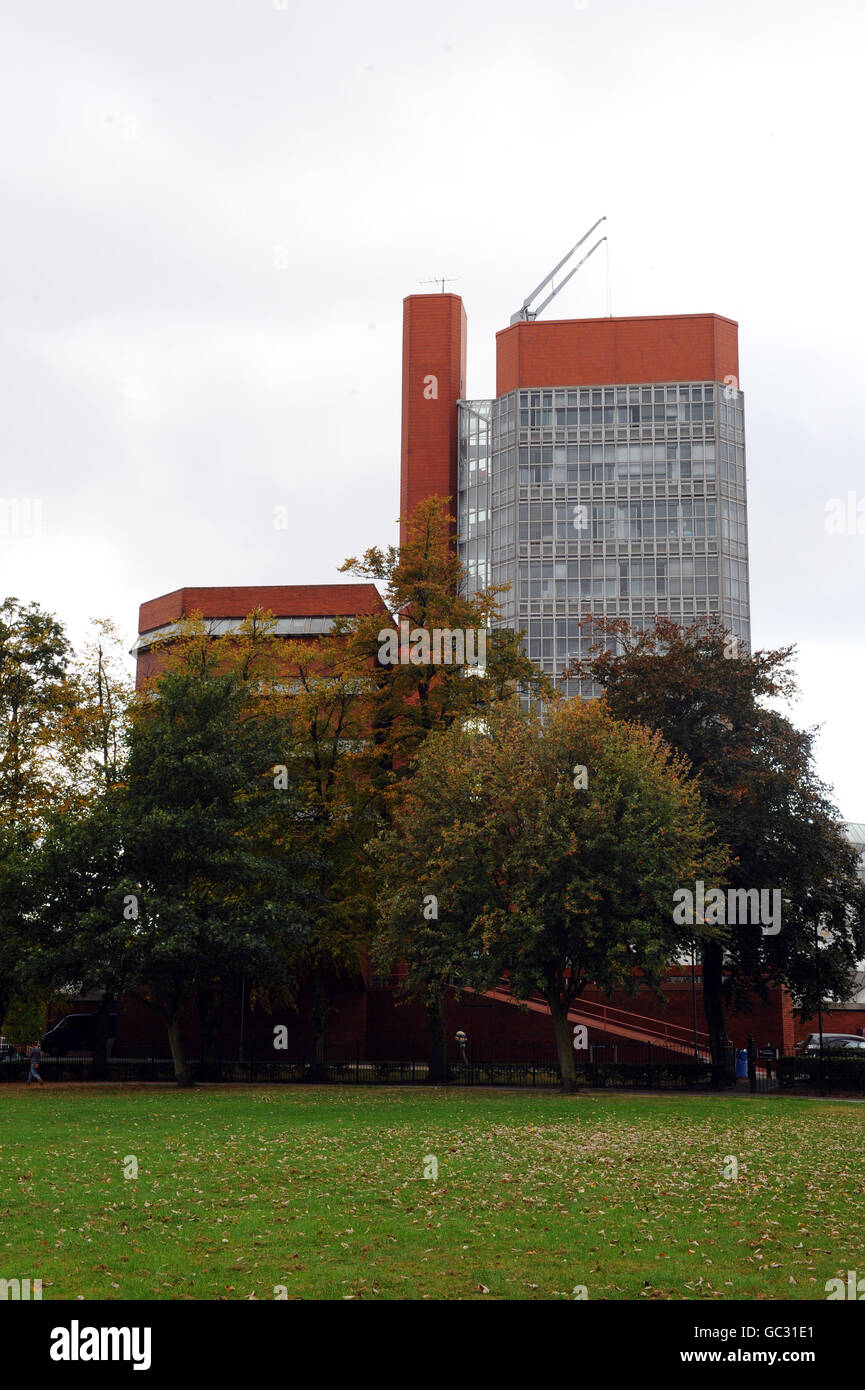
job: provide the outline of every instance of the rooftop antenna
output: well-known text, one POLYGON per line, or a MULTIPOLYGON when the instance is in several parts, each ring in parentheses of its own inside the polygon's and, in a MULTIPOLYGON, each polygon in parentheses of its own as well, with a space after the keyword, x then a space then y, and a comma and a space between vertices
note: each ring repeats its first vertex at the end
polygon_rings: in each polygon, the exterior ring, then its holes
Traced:
POLYGON ((553 286, 549 294, 536 309, 532 310, 529 306, 541 291, 553 281, 554 277, 576 251, 607 217, 603 215, 567 253, 554 268, 524 301, 519 311, 511 316, 510 323, 512 324, 522 321, 534 321, 601 244, 607 240, 606 236, 601 237, 572 269, 557 286, 553 286))
POLYGON ((430 279, 419 281, 419 283, 426 284, 428 283, 433 284, 441 283, 441 292, 445 293, 444 287, 446 283, 450 283, 455 282, 456 277, 446 277, 440 276, 430 279))

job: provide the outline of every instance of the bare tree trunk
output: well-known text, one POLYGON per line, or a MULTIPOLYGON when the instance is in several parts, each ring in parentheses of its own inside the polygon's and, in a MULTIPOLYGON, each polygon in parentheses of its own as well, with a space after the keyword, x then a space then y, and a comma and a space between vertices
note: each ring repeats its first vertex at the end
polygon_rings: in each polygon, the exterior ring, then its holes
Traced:
POLYGON ((5 1020, 6 1015, 12 996, 12 991, 11 987, 6 987, 2 981, 0 981, 0 1031, 2 1031, 2 1025, 5 1020))
POLYGON ((186 1060, 181 1034, 180 1021, 180 1008, 171 1013, 167 1020, 167 1029, 174 1067, 176 1081, 178 1088, 189 1088, 195 1085, 194 1075, 186 1060))
POLYGON ((110 1027, 110 1016, 115 1003, 115 997, 109 992, 105 992, 95 1017, 93 1037, 93 1056, 92 1075, 95 1080, 106 1080, 108 1073, 108 1046, 110 1027))
POLYGON ((210 982, 199 986, 197 993, 197 1003, 199 1020, 201 1076, 212 1078, 216 1067, 218 1046, 219 1014, 214 987, 210 982))
POLYGON ((320 965, 316 965, 313 969, 311 980, 311 995, 310 1018, 312 1034, 312 1055, 309 1079, 315 1081, 324 1081, 328 1080, 325 1052, 325 1025, 327 1009, 326 985, 323 971, 320 965))
POLYGON ((434 1084, 444 1084, 452 1079, 447 1057, 445 997, 442 993, 433 1003, 427 1003, 427 1013, 429 1036, 428 1081, 434 1084))
POLYGON ((726 1084, 727 1039, 723 1000, 723 948, 719 943, 711 942, 704 946, 702 955, 703 967, 703 992, 704 1010, 709 1034, 712 1060, 712 1085, 714 1089, 723 1089, 726 1084))
POLYGON ((566 1008, 562 1003, 557 992, 551 992, 547 997, 554 1028, 563 1091, 573 1091, 577 1089, 575 1061, 566 1008))

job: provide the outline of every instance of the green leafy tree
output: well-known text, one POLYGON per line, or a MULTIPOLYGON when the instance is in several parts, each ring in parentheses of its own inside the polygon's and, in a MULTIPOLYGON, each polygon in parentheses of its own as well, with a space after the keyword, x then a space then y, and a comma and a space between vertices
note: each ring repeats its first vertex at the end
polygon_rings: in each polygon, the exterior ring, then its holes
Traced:
POLYGON ((180 1031, 181 1014, 201 984, 217 978, 270 978, 277 986, 284 968, 286 938, 303 936, 307 930, 298 902, 291 856, 277 851, 292 789, 276 790, 273 773, 275 733, 258 704, 256 683, 240 679, 235 669, 224 672, 210 670, 168 670, 157 680, 153 697, 134 710, 124 780, 121 815, 124 881, 134 885, 138 914, 130 934, 135 976, 147 985, 146 998, 165 1018, 179 1085, 190 1084, 180 1031))
POLYGON ((403 992, 430 1002, 453 982, 484 989, 505 970, 516 998, 541 993, 550 1008, 564 1088, 575 1086, 574 1059, 567 1019, 571 1005, 589 983, 609 992, 637 988, 637 972, 656 986, 666 963, 683 944, 682 930, 673 924, 673 892, 690 875, 723 871, 724 852, 711 847, 697 790, 687 782, 682 760, 672 756, 657 735, 613 719, 602 703, 566 702, 541 720, 506 707, 489 713, 483 729, 458 727, 430 736, 417 754, 415 774, 376 850, 383 884, 377 955, 382 962, 403 956, 409 965, 403 992), (438 917, 427 915, 432 900, 438 917))
MULTIPOLYGON (((260 607, 250 612, 238 630, 215 636, 210 623, 199 613, 194 612, 181 620, 161 643, 159 674, 148 684, 156 695, 161 674, 172 671, 207 679, 218 674, 231 675, 243 690, 248 717, 254 713, 260 729, 270 728, 275 745, 274 758, 281 756, 275 746, 283 741, 273 700, 280 687, 283 642, 275 637, 276 619, 260 607)), ((200 1035, 200 1059, 204 1073, 214 1066, 217 1059, 220 1021, 226 981, 233 982, 216 960, 210 976, 202 972, 197 981, 195 993, 200 1035)), ((296 997, 296 972, 288 963, 288 952, 298 946, 298 932, 287 932, 274 943, 280 955, 279 968, 256 978, 244 972, 239 983, 242 995, 253 1009, 260 1004, 292 1003, 296 997)), ((292 796, 276 798, 270 813, 259 826, 258 852, 271 858, 280 858, 284 848, 284 810, 294 805, 292 796)), ((290 833, 293 812, 289 811, 287 827, 290 833)), ((280 789, 287 789, 281 778, 280 789)))
POLYGON ((652 629, 632 631, 620 620, 598 624, 606 650, 596 651, 578 672, 598 683, 613 714, 657 730, 686 760, 697 779, 716 836, 731 849, 728 885, 734 889, 779 891, 782 905, 781 931, 764 934, 750 922, 727 923, 722 938, 702 942, 704 1008, 719 1082, 726 1040, 725 1004, 747 1009, 754 995, 765 998, 769 985, 786 985, 801 1013, 811 1013, 817 998, 817 949, 823 997, 842 997, 849 988, 852 969, 865 952, 865 891, 857 876, 856 854, 844 836, 842 822, 813 766, 814 731, 799 731, 774 706, 796 694, 791 647, 747 653, 716 619, 698 621, 686 628, 659 617, 652 629))
POLYGON ((0 825, 0 1019, 3 1023, 2 1032, 6 1029, 6 1016, 9 1011, 34 994, 35 988, 26 966, 33 928, 33 916, 37 900, 33 890, 33 868, 37 855, 37 845, 23 826, 0 825))
POLYGON ((69 704, 66 675, 71 650, 61 623, 34 603, 25 604, 10 596, 0 604, 0 1019, 4 1016, 14 995, 30 988, 22 973, 22 957, 26 949, 34 905, 28 891, 32 881, 32 862, 47 814, 62 793, 57 770, 57 733, 69 704))
POLYGON ((30 863, 30 898, 37 906, 22 957, 22 970, 34 990, 48 990, 52 996, 69 992, 76 996, 98 989, 101 996, 93 1037, 95 1077, 105 1077, 110 1016, 119 995, 132 992, 141 982, 136 972, 140 961, 134 942, 138 912, 138 883, 124 878, 123 823, 126 810, 122 785, 110 784, 92 788, 85 803, 76 799, 56 809, 48 818, 39 850, 30 863))
POLYGON ((44 1033, 47 1012, 50 1000, 46 992, 31 991, 26 994, 17 995, 10 1001, 0 1032, 15 1045, 23 1046, 41 1038, 44 1033))

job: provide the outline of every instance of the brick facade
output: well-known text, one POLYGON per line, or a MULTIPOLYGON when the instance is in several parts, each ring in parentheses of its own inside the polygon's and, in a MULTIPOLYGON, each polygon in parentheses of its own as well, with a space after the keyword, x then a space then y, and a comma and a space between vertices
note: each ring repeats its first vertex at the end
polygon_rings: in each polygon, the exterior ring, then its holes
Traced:
MULTIPOLYGON (((823 1008, 823 1033, 865 1034, 865 1006, 855 1008, 823 1008)), ((817 1033, 819 1029, 819 1021, 816 1015, 801 1022, 796 1022, 796 1039, 800 1040, 810 1033, 817 1033)))
POLYGON ((730 376, 738 379, 738 330, 736 322, 714 314, 652 317, 520 322, 497 333, 497 396, 519 388, 543 388, 683 381, 723 381, 730 376))
MULTIPOLYGON (((139 636, 157 631, 196 613, 209 620, 224 619, 242 620, 259 608, 277 619, 310 617, 329 618, 381 613, 384 621, 390 622, 386 607, 374 583, 338 583, 326 585, 185 587, 141 604, 139 612, 139 636)), ((158 673, 163 660, 159 649, 144 646, 137 651, 136 683, 139 688, 158 673)), ((293 640, 303 640, 302 634, 293 640)))
MULTIPOLYGON (((401 1002, 392 991, 345 979, 332 981, 325 1031, 326 1052, 333 1060, 393 1060, 425 1062, 429 1051, 426 1012, 419 1002, 401 1002)), ((452 996, 447 1000, 446 1031, 450 1046, 458 1029, 466 1031, 476 1060, 525 1061, 536 1053, 552 1055, 556 1046, 549 1014, 531 1011, 512 1004, 464 993, 459 1000, 452 996)), ((253 1008, 248 1000, 244 1020, 244 1056, 260 1059, 283 1056, 293 1060, 310 1055, 309 1000, 302 990, 297 1007, 253 1008), (287 1027, 288 1049, 278 1055, 273 1048, 274 1028, 287 1027)), ((818 1027, 815 1020, 794 1026, 787 994, 776 989, 749 1014, 728 1015, 728 1034, 735 1047, 745 1047, 750 1032, 758 1046, 773 1045, 788 1049, 818 1027)), ((585 1000, 608 1003, 642 1017, 680 1025, 689 1037, 693 1019, 690 984, 666 986, 666 1007, 647 989, 634 996, 616 995, 609 1001, 597 991, 587 990, 585 1000)), ((145 1055, 154 1044, 158 1053, 166 1047, 165 1026, 158 1014, 133 998, 125 997, 117 1001, 117 1045, 125 1052, 139 1050, 145 1055)), ((221 1050, 225 1059, 236 1057, 240 1041, 240 992, 226 987, 221 1010, 221 1050)), ((620 1060, 644 1055, 645 1045, 589 1025, 588 1042, 618 1048, 620 1060)), ((824 1032, 854 1032, 865 1025, 865 1014, 824 1013, 824 1032)), ((181 1020, 184 1043, 190 1056, 198 1056, 199 1030, 196 1008, 191 1003, 181 1020)), ((65 1000, 51 1008, 51 1024, 67 1013, 96 1011, 96 1003, 65 1000)), ((706 1027, 698 981, 697 1029, 700 1036, 706 1027)), ((661 1041, 655 1044, 660 1056, 664 1049, 661 1041)))
POLYGON ((138 633, 150 632, 195 612, 206 618, 245 618, 258 607, 278 617, 311 616, 347 616, 381 611, 385 607, 374 584, 337 583, 325 585, 185 587, 140 604, 138 633))
POLYGON ((466 364, 466 314, 460 298, 452 294, 413 295, 404 299, 402 388, 402 430, 400 516, 407 517, 421 499, 434 495, 452 497, 456 504, 457 401, 465 396, 466 364))

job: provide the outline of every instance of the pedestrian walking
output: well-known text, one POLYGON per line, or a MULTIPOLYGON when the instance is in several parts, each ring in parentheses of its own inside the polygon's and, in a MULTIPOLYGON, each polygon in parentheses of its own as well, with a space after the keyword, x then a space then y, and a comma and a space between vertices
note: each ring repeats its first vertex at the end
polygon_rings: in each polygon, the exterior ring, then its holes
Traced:
POLYGON ((467 1056, 466 1051, 468 1039, 466 1033, 462 1030, 458 1030, 456 1034, 456 1041, 459 1048, 461 1060, 463 1064, 467 1064, 467 1056))
POLYGON ((27 1078, 27 1084, 34 1082, 45 1084, 39 1072, 42 1056, 42 1051, 38 1041, 32 1045, 29 1057, 30 1069, 27 1078))

